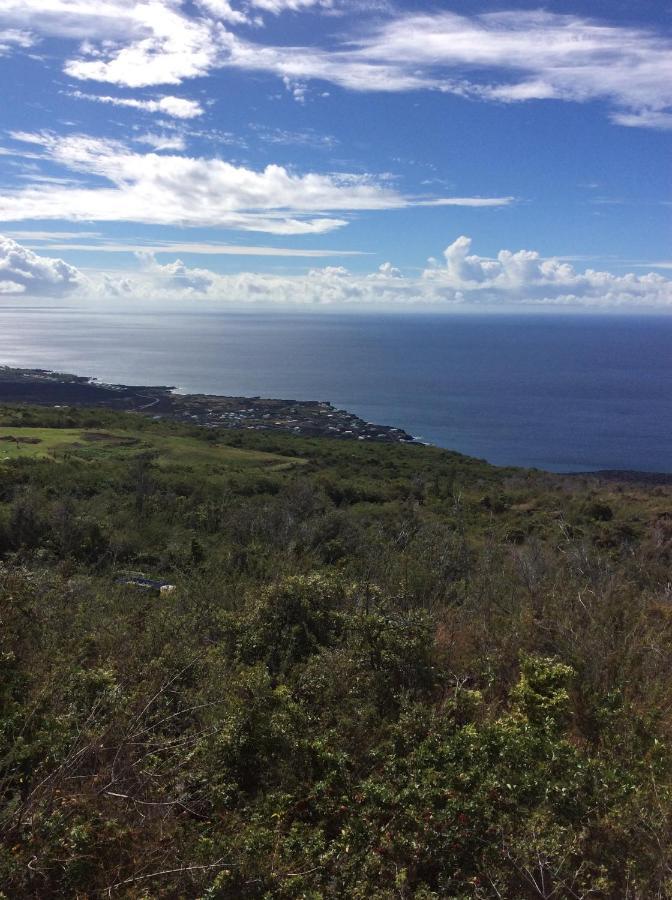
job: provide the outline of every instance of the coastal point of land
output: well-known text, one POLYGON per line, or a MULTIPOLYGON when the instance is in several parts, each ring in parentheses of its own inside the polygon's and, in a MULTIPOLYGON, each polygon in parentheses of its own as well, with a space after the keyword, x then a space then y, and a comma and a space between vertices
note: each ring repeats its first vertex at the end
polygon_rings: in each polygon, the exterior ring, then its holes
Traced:
POLYGON ((345 410, 336 408, 328 401, 297 400, 176 393, 172 386, 145 386, 102 383, 93 378, 35 368, 25 369, 0 366, 0 403, 45 405, 54 407, 91 406, 142 413, 157 419, 167 419, 208 428, 243 429, 262 431, 282 431, 304 436, 318 436, 398 443, 417 443, 412 436, 400 428, 370 423, 345 410))

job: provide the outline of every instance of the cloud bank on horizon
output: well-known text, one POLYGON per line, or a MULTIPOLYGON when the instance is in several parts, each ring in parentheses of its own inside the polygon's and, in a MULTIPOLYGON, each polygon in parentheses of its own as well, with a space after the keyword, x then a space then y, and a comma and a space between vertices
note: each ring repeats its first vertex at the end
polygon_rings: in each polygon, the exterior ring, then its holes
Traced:
POLYGON ((31 297, 62 297, 79 289, 86 290, 88 281, 77 268, 68 264, 62 260, 41 256, 0 234, 0 295, 15 296, 24 294, 31 297))
POLYGON ((543 259, 538 252, 501 250, 494 259, 471 254, 472 239, 461 235, 443 251, 443 263, 431 258, 426 268, 416 277, 408 277, 387 261, 369 274, 354 273, 342 266, 316 267, 301 275, 284 275, 244 272, 225 276, 206 268, 188 267, 179 259, 162 265, 152 252, 136 252, 137 272, 117 277, 107 273, 88 275, 61 260, 42 256, 0 234, 0 293, 8 296, 59 297, 70 296, 151 300, 211 301, 234 305, 260 304, 264 305, 359 306, 461 306, 471 304, 490 306, 571 305, 587 306, 672 308, 672 280, 655 273, 617 275, 589 269, 581 272, 558 258, 543 259))
POLYGON ((672 129, 672 33, 666 17, 650 2, 619 5, 570 0, 556 13, 519 0, 495 11, 484 1, 443 10, 428 1, 359 3, 344 0, 0 0, 0 73, 8 100, 0 114, 0 231, 0 293, 3 297, 122 296, 318 304, 525 304, 670 307, 670 283, 666 276, 672 202, 665 168, 672 129), (468 229, 488 255, 474 255, 467 237, 451 242, 441 263, 425 263, 425 249, 468 229), (354 267, 309 268, 300 257, 363 255, 354 267), (263 234, 269 243, 236 251, 237 235, 263 234), (141 248, 156 246, 162 256, 178 244, 184 260, 161 261, 141 248), (63 261, 37 252, 58 234, 63 261), (254 271, 231 267, 236 255, 259 257, 254 271), (337 251, 323 243, 334 233, 347 235, 348 250, 337 251), (596 268, 578 271, 566 257, 598 260, 596 268), (541 248, 537 251, 499 251, 504 242, 541 248), (208 252, 213 268, 200 268, 196 256, 208 252), (648 274, 635 274, 649 259, 659 260, 648 274), (120 253, 106 269, 100 257, 120 253), (363 259, 377 255, 373 272, 363 259))

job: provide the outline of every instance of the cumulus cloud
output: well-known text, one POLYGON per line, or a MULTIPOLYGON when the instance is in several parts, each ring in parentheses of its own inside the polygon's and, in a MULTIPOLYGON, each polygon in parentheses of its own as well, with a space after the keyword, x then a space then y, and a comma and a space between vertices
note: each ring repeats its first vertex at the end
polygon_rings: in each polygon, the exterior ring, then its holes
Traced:
POLYGON ((340 266, 327 265, 299 274, 279 274, 248 271, 224 275, 203 267, 189 267, 180 259, 160 264, 153 251, 137 251, 138 269, 120 274, 103 273, 85 278, 81 272, 61 260, 43 257, 7 238, 0 237, 0 289, 2 293, 58 297, 74 292, 82 296, 162 301, 202 301, 242 305, 254 303, 290 306, 294 304, 371 307, 430 306, 436 309, 455 307, 493 307, 506 308, 548 306, 603 308, 643 308, 672 309, 672 280, 655 273, 621 275, 590 269, 581 272, 559 258, 543 258, 538 252, 501 250, 493 259, 471 253, 471 239, 461 235, 445 249, 442 263, 432 259, 420 276, 409 277, 388 261, 366 275, 340 266))
POLYGON ((469 239, 461 238, 445 250, 445 264, 432 263, 419 277, 406 277, 393 265, 386 263, 370 274, 355 273, 342 266, 324 266, 299 275, 283 275, 249 272, 223 275, 204 268, 189 268, 180 260, 160 266, 153 258, 143 257, 143 270, 129 282, 132 295, 143 299, 200 300, 244 305, 254 303, 288 306, 294 305, 380 307, 429 306, 437 309, 453 307, 494 307, 505 308, 549 306, 603 308, 672 308, 672 281, 654 273, 640 276, 629 274, 621 276, 592 270, 577 272, 569 265, 558 260, 544 260, 536 253, 528 251, 501 251, 495 260, 468 255, 469 239))
POLYGON ((9 238, 0 235, 0 293, 5 295, 24 294, 31 296, 61 297, 84 287, 86 280, 80 271, 62 260, 40 256, 9 238))
POLYGON ((217 278, 216 274, 206 269, 189 268, 179 259, 164 265, 157 262, 152 252, 141 251, 135 254, 145 270, 162 289, 175 290, 179 293, 188 296, 205 294, 211 289, 217 278))
POLYGON ((570 265, 557 259, 544 259, 535 251, 502 251, 493 259, 470 254, 471 239, 461 236, 446 248, 442 265, 433 260, 419 277, 406 277, 388 261, 370 274, 354 273, 342 266, 316 267, 301 275, 282 275, 248 272, 231 275, 221 275, 204 268, 189 268, 180 260, 161 266, 150 253, 140 256, 144 268, 130 290, 138 296, 146 298, 199 299, 240 304, 255 303, 273 304, 346 305, 389 307, 424 305, 438 308, 452 306, 530 307, 540 305, 610 308, 648 307, 672 309, 672 281, 654 273, 617 275, 589 269, 580 273, 570 265))
POLYGON ((89 94, 79 91, 71 91, 70 96, 81 99, 122 107, 132 108, 152 113, 160 113, 177 119, 192 119, 203 115, 203 108, 197 101, 173 96, 164 96, 157 98, 149 99, 124 98, 89 94))
MULTIPOLYGON (((417 280, 407 280, 384 268, 370 275, 355 274, 341 266, 328 266, 311 269, 302 275, 284 275, 250 272, 222 275, 207 269, 186 267, 181 260, 162 265, 144 255, 141 258, 141 271, 130 279, 132 296, 139 299, 181 301, 194 300, 241 305, 254 304, 288 306, 303 305, 328 306, 334 305, 389 306, 422 302, 425 298, 419 293, 417 280)), ((126 290, 128 295, 128 278, 126 278, 126 290)))
POLYGON ((14 295, 22 293, 25 291, 24 285, 8 280, 2 280, 0 283, 0 295, 14 295))
POLYGON ((477 303, 498 303, 510 301, 527 304, 538 303, 582 304, 604 306, 641 305, 672 306, 672 281, 654 273, 639 276, 634 274, 620 275, 589 269, 579 273, 568 263, 555 258, 545 259, 536 251, 520 250, 516 252, 501 249, 494 260, 470 253, 472 242, 469 237, 461 236, 444 250, 445 263, 441 265, 434 261, 423 273, 422 280, 440 295, 462 297, 477 303))
POLYGON ((203 76, 215 67, 218 53, 217 34, 209 25, 170 15, 169 20, 174 19, 174 27, 169 29, 167 22, 156 28, 158 34, 104 53, 94 48, 78 58, 70 60, 65 64, 64 71, 71 77, 82 80, 91 80, 135 88, 159 85, 177 85, 186 79, 203 76))
MULTIPOLYGON (((143 222, 155 224, 214 225, 247 231, 257 231, 278 234, 319 234, 344 226, 348 220, 326 216, 325 212, 399 209, 428 201, 409 198, 369 177, 355 175, 295 174, 280 165, 270 165, 259 172, 216 159, 136 153, 119 143, 78 135, 63 137, 45 133, 14 133, 13 138, 42 148, 46 156, 71 171, 94 175, 107 181, 110 186, 94 188, 36 184, 0 195, 0 220, 52 219, 143 222)), ((452 201, 459 205, 507 205, 512 198, 462 198, 452 201)))
MULTIPOLYGON (((81 41, 78 54, 65 63, 65 72, 75 78, 135 87, 164 84, 178 84, 184 79, 206 74, 216 65, 222 21, 189 15, 184 9, 181 0, 4 0, 0 6, 0 23, 36 33, 81 41)), ((236 24, 246 18, 232 9, 229 17, 225 16, 227 4, 219 0, 220 17, 236 24)))

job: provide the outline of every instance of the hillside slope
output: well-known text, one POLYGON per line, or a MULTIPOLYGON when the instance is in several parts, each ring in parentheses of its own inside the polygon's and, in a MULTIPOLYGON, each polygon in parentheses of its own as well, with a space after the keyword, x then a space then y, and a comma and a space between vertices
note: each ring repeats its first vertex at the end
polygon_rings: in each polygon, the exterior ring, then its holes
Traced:
POLYGON ((672 896, 670 710, 672 706, 672 487, 496 467, 438 448, 193 428, 107 410, 59 410, 16 406, 0 408, 0 837, 0 897, 257 898, 640 898, 672 896), (176 586, 169 593, 121 583, 134 575, 176 586))

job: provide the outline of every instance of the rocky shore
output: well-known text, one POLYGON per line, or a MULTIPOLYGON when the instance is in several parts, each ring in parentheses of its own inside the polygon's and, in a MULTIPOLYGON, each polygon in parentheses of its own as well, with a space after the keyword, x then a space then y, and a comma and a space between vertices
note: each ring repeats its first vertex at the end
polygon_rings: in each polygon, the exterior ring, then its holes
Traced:
POLYGON ((92 378, 40 369, 23 369, 0 366, 0 403, 11 404, 15 403, 45 405, 54 407, 93 406, 137 412, 159 419, 168 419, 211 428, 285 431, 300 435, 401 443, 416 443, 412 436, 400 428, 370 423, 345 410, 336 408, 328 401, 306 401, 249 397, 238 397, 198 394, 177 394, 171 386, 139 386, 101 383, 92 378))

